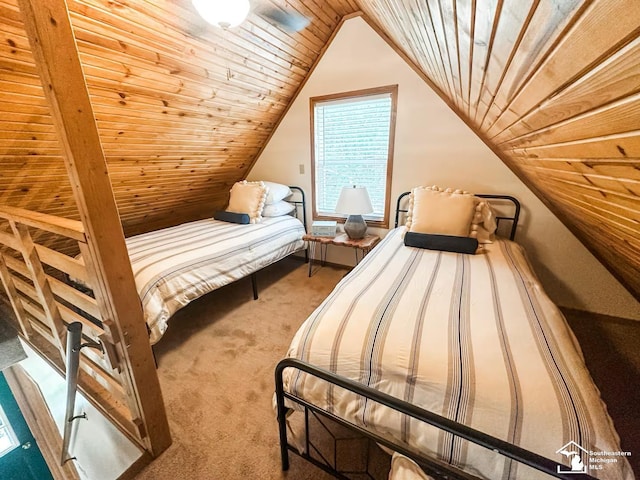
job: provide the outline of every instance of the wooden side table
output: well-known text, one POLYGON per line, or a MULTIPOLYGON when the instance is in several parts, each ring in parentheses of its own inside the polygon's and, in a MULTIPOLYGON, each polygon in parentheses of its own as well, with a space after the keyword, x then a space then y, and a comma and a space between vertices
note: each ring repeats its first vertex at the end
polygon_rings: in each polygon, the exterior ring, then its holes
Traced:
POLYGON ((320 257, 321 266, 323 266, 326 260, 326 254, 328 245, 332 245, 344 247, 350 247, 354 249, 356 265, 381 240, 379 236, 367 234, 364 238, 356 240, 350 239, 344 232, 333 237, 328 237, 316 236, 309 234, 303 236, 303 240, 308 241, 310 248, 309 269, 308 276, 311 277, 313 269, 313 262, 315 258, 315 251, 316 245, 320 245, 320 257), (361 252, 360 259, 357 251, 361 252))

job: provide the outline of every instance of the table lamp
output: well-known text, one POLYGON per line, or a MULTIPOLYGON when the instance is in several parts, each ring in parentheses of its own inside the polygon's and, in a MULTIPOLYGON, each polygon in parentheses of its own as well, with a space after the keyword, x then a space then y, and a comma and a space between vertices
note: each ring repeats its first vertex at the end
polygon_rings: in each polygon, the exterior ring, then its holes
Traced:
POLYGON ((361 187, 351 186, 342 188, 336 207, 336 213, 346 214, 348 217, 344 225, 344 230, 350 239, 359 239, 364 238, 367 228, 366 222, 362 216, 364 214, 373 213, 373 209, 366 187, 361 187))

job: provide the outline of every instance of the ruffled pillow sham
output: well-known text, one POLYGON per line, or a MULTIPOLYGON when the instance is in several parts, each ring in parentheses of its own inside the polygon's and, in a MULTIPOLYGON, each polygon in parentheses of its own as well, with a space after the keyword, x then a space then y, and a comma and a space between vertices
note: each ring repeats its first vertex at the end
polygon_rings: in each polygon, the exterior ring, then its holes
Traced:
POLYGON ((251 182, 245 181, 236 182, 231 189, 229 203, 226 209, 227 212, 242 213, 249 215, 250 223, 257 223, 261 221, 266 198, 268 190, 263 181, 251 182))
POLYGON ((479 244, 492 243, 497 226, 496 216, 488 201, 461 189, 443 188, 434 185, 432 186, 419 186, 411 190, 406 223, 407 232, 475 238, 479 244))

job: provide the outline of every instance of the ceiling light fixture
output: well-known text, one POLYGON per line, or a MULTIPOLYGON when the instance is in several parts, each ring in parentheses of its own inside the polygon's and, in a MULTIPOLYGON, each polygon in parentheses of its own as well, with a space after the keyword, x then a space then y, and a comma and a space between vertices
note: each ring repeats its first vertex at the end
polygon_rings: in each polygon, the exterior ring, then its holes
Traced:
POLYGON ((193 5, 197 11, 207 22, 224 29, 237 26, 247 17, 250 9, 250 5, 249 0, 192 0, 193 5))

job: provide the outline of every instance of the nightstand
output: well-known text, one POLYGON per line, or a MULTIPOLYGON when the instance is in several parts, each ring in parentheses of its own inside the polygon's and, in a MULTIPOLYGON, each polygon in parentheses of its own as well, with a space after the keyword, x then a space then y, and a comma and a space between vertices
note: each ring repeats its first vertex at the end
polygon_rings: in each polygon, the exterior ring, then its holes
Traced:
POLYGON ((308 241, 310 249, 309 268, 308 276, 311 277, 313 269, 313 262, 315 258, 315 251, 316 245, 320 245, 320 257, 321 267, 326 262, 326 254, 328 245, 332 245, 344 247, 350 247, 354 249, 356 266, 363 257, 381 240, 379 236, 367 234, 364 238, 356 240, 350 239, 345 233, 341 233, 333 237, 328 237, 316 236, 309 234, 303 236, 303 240, 308 241), (358 254, 360 251, 360 257, 358 254))

